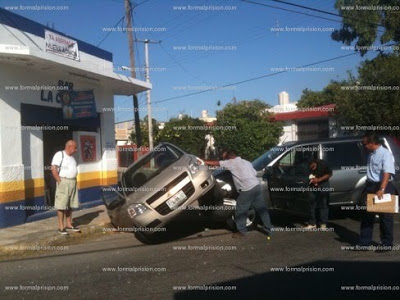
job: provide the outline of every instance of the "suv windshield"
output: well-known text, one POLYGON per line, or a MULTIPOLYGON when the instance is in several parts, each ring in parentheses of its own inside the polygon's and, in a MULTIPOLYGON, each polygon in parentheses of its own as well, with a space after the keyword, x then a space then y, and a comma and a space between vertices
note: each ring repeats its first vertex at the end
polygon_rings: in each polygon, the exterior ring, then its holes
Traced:
POLYGON ((163 144, 156 147, 142 158, 138 162, 134 164, 123 174, 122 179, 122 183, 126 196, 136 191, 140 187, 144 185, 153 178, 159 174, 166 168, 178 160, 185 154, 177 149, 168 145, 163 144))
POLYGON ((287 147, 284 147, 278 146, 272 148, 259 157, 255 159, 252 163, 255 170, 259 171, 263 169, 273 160, 287 149, 287 147))

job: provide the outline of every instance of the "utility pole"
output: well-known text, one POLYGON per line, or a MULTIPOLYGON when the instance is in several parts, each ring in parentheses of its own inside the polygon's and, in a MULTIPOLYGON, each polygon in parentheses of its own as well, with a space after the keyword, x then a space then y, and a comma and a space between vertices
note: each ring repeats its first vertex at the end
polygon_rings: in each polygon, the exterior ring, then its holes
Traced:
MULTIPOLYGON (((149 141, 149 146, 150 150, 152 150, 154 146, 153 141, 153 128, 152 119, 151 98, 151 94, 150 90, 146 90, 146 94, 148 117, 148 121, 149 141)), ((148 44, 151 43, 160 43, 160 41, 152 41, 147 39, 145 40, 136 40, 136 42, 143 42, 145 46, 145 65, 146 75, 145 73, 146 82, 150 83, 150 78, 149 59, 149 55, 148 44)))
MULTIPOLYGON (((132 14, 132 6, 130 0, 125 0, 125 9, 126 29, 128 37, 129 51, 130 64, 131 72, 131 77, 136 78, 135 64, 134 47, 133 37, 132 14)), ((136 136, 136 146, 139 147, 142 145, 142 137, 141 133, 139 113, 138 100, 137 96, 134 93, 133 97, 134 117, 135 130, 136 136)))

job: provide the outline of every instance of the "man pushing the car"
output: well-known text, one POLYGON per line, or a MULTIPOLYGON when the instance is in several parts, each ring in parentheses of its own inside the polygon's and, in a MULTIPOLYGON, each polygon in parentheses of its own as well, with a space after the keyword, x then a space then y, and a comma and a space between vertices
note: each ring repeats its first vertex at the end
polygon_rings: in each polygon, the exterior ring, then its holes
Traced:
POLYGON ((260 182, 256 176, 256 171, 250 162, 239 157, 234 150, 224 151, 222 156, 223 160, 221 161, 205 161, 206 164, 214 166, 220 166, 230 171, 232 175, 235 186, 239 194, 237 201, 235 216, 236 227, 238 231, 232 235, 232 238, 245 238, 247 233, 246 226, 246 221, 250 207, 253 207, 263 222, 264 230, 268 236, 271 234, 272 227, 268 210, 262 194, 260 182))

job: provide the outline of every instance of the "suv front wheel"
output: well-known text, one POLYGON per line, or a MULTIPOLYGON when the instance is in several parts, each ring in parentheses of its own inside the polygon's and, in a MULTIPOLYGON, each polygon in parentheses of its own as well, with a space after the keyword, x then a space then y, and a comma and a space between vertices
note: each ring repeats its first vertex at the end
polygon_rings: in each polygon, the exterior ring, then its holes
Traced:
MULTIPOLYGON (((250 208, 248 212, 248 215, 246 221, 246 228, 247 230, 251 230, 255 229, 259 221, 255 211, 253 208, 250 208)), ((235 212, 233 211, 231 215, 227 220, 226 223, 229 229, 232 230, 236 230, 235 216, 235 212)))

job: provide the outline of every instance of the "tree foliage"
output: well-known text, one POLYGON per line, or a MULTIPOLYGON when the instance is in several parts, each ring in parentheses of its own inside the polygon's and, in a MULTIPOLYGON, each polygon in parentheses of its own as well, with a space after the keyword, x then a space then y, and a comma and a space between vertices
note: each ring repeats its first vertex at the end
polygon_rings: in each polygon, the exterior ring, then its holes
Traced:
POLYGON ((206 136, 208 132, 205 128, 205 124, 203 121, 186 116, 181 119, 173 118, 166 123, 164 128, 159 132, 158 139, 161 143, 161 141, 169 142, 181 148, 188 153, 196 155, 200 157, 204 157, 204 151, 207 143, 206 136))
POLYGON ((333 32, 331 36, 333 40, 342 42, 346 45, 349 45, 356 40, 356 51, 360 51, 362 56, 367 53, 368 47, 373 46, 379 35, 381 44, 385 44, 392 41, 398 46, 400 42, 400 14, 398 10, 391 9, 399 6, 399 0, 336 0, 335 7, 339 12, 343 19, 341 29, 333 32), (356 7, 357 5, 359 9, 346 9, 346 7, 356 7), (360 9, 360 7, 371 7, 368 9, 360 9), (380 5, 384 9, 379 9, 380 5))
MULTIPOLYGON (((336 116, 339 125, 347 125, 352 126, 359 125, 363 126, 378 125, 397 126, 400 122, 400 93, 399 89, 400 81, 400 57, 396 54, 380 55, 373 59, 362 62, 358 69, 358 77, 356 78, 349 74, 349 79, 339 82, 333 81, 321 91, 316 91, 304 90, 301 99, 298 104, 299 107, 309 107, 329 104, 333 103, 337 105, 336 116)), ((383 130, 381 133, 398 136, 399 132, 383 130)))
POLYGON ((307 89, 303 90, 301 98, 298 102, 297 106, 300 108, 309 107, 316 107, 330 104, 334 103, 338 103, 343 96, 342 86, 348 85, 349 81, 345 81, 340 82, 336 81, 332 81, 321 91, 314 91, 307 89))
MULTIPOLYGON (((142 135, 142 146, 144 146, 148 147, 149 145, 149 134, 148 121, 148 117, 146 116, 143 121, 140 122, 141 131, 142 135)), ((159 129, 159 124, 156 119, 152 118, 153 136, 153 141, 154 145, 157 145, 158 141, 159 129)), ((130 140, 134 143, 136 143, 136 134, 134 130, 133 130, 130 135, 130 140)))
POLYGON ((217 149, 235 149, 241 157, 250 160, 254 159, 271 147, 279 143, 279 138, 283 131, 281 123, 271 121, 272 114, 265 111, 269 106, 259 100, 241 101, 236 104, 231 103, 226 105, 223 109, 217 112, 217 120, 215 129, 212 133, 215 139, 217 149))

